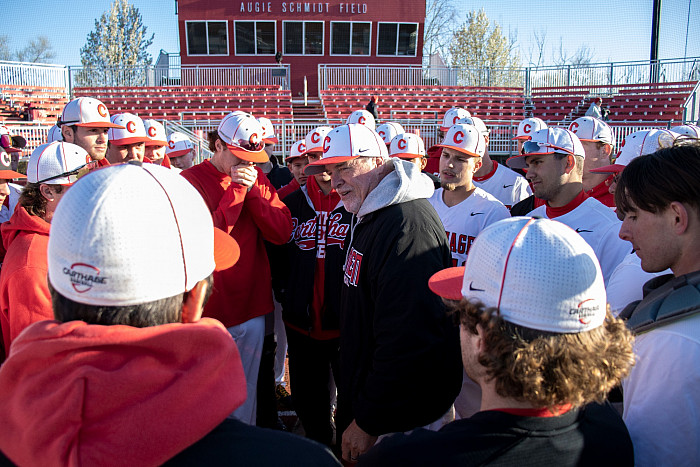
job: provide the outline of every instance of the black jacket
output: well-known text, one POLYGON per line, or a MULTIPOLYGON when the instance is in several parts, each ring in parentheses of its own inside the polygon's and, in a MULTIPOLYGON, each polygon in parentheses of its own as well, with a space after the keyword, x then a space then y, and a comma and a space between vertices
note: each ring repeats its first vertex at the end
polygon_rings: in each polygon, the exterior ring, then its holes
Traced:
POLYGON ((338 330, 339 326, 340 295, 343 277, 342 267, 345 257, 344 245, 350 228, 351 214, 347 212, 341 202, 328 216, 316 213, 308 196, 306 186, 288 195, 284 200, 292 215, 293 229, 292 238, 286 246, 286 260, 283 301, 283 320, 297 328, 311 330, 312 320, 310 307, 314 291, 314 273, 316 268, 318 245, 325 243, 325 270, 324 297, 326 309, 322 319, 322 329, 327 330, 338 330), (318 229, 319 220, 323 221, 324 229, 318 229), (325 242, 319 242, 321 236, 325 236, 325 242))
MULTIPOLYGON (((443 227, 435 211, 426 199, 421 198, 385 207, 365 215, 352 231, 345 266, 341 314, 341 353, 337 427, 340 434, 354 418, 360 428, 372 435, 406 431, 435 422, 448 410, 461 389, 462 371, 458 330, 452 319, 448 317, 441 299, 428 289, 428 280, 433 273, 450 266, 450 253, 443 227)), ((430 189, 431 182, 425 177, 430 189)))

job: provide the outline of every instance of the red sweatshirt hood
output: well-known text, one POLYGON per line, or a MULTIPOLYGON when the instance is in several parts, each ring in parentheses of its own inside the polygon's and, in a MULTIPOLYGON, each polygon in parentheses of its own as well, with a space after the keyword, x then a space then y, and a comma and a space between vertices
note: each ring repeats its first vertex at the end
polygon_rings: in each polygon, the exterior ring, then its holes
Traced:
POLYGON ((0 369, 0 424, 3 433, 0 437, 0 449, 16 464, 50 466, 127 465, 131 467, 161 464, 210 432, 245 400, 246 385, 238 351, 232 337, 218 321, 205 318, 194 324, 170 324, 145 328, 91 325, 78 321, 63 323, 44 321, 29 326, 13 343, 11 355, 0 369))
POLYGON ((39 217, 28 214, 25 208, 18 204, 10 220, 2 224, 0 228, 2 235, 2 241, 6 251, 12 242, 22 233, 34 233, 48 235, 51 225, 39 217))

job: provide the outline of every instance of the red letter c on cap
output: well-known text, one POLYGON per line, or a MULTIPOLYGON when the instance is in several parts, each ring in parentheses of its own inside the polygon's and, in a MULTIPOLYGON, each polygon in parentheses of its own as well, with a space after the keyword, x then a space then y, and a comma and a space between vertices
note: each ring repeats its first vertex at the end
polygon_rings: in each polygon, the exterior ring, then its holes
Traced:
POLYGON ((358 119, 358 123, 364 125, 365 125, 366 120, 364 116, 360 116, 358 119))
POLYGON ((106 117, 108 114, 106 107, 104 104, 99 104, 97 107, 98 114, 103 117, 106 117))
POLYGON ((529 124, 525 124, 523 128, 524 133, 530 133, 531 131, 531 125, 529 124))
POLYGON ((456 131, 453 137, 453 141, 457 144, 460 144, 464 142, 464 133, 461 131, 456 131))
POLYGON ((156 135, 156 131, 155 127, 149 127, 148 131, 148 135, 151 137, 155 137, 156 135))
POLYGON ((168 140, 168 146, 172 151, 175 147, 175 145, 174 141, 170 140, 169 142, 168 140))
POLYGON ((397 144, 398 149, 403 150, 405 150, 407 146, 407 144, 406 140, 402 138, 402 139, 399 140, 397 144))
POLYGON ((579 126, 580 125, 576 122, 572 122, 569 128, 569 130, 573 132, 574 133, 576 133, 579 126))
POLYGON ((297 149, 299 153, 303 153, 305 150, 305 146, 304 142, 300 142, 297 149))
POLYGON ((135 125, 134 121, 130 121, 126 123, 126 128, 129 133, 135 133, 135 125))
POLYGON ((324 138, 323 148, 323 152, 324 154, 327 153, 330 148, 329 144, 331 141, 330 137, 328 136, 326 136, 325 140, 324 138))
POLYGON ((320 134, 317 132, 313 132, 311 136, 311 142, 315 144, 319 142, 320 140, 320 134))

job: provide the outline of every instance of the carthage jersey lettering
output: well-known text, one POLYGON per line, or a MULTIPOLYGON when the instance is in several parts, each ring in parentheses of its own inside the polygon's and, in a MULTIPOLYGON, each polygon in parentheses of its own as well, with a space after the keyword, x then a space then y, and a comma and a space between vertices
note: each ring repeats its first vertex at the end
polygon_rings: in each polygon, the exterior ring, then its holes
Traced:
POLYGON ((443 188, 438 189, 429 200, 443 223, 451 253, 453 267, 464 265, 471 245, 478 234, 486 227, 492 223, 510 217, 508 209, 494 197, 480 188, 476 187, 473 193, 465 200, 455 206, 449 207, 443 201, 443 188))
POLYGON ((486 175, 482 177, 473 177, 473 184, 482 189, 493 196, 504 204, 508 210, 515 204, 533 194, 525 178, 513 171, 494 161, 493 166, 491 171, 486 175))
POLYGON ((317 211, 316 217, 299 224, 299 219, 292 217, 293 227, 293 240, 299 249, 304 250, 312 250, 318 246, 317 250, 316 257, 325 259, 326 255, 326 249, 332 246, 337 246, 342 250, 344 246, 345 238, 349 230, 349 224, 341 222, 343 217, 342 213, 336 212, 317 211))

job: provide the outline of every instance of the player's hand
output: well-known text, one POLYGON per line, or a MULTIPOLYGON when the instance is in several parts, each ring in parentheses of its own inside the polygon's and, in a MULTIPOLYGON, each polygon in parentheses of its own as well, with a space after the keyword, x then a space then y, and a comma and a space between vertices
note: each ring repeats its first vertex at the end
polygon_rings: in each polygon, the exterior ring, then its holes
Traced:
POLYGON ((246 187, 249 191, 257 179, 257 171, 255 166, 245 161, 241 161, 241 163, 231 167, 231 172, 230 174, 232 183, 237 183, 246 187))
POLYGON ((367 433, 358 426, 354 419, 352 422, 342 435, 342 456, 343 460, 353 463, 356 463, 361 455, 368 451, 377 441, 377 437, 367 433))

